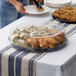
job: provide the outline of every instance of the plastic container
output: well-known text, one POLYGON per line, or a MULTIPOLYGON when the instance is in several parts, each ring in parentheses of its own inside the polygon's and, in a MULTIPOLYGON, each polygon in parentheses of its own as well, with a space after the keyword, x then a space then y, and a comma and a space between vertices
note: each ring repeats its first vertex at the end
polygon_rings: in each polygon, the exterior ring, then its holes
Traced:
POLYGON ((56 24, 49 22, 47 23, 42 24, 38 23, 32 23, 34 24, 28 23, 29 24, 23 23, 19 24, 12 28, 9 38, 10 42, 10 46, 11 45, 14 47, 22 49, 39 49, 37 50, 41 49, 39 50, 44 49, 50 49, 52 52, 53 48, 54 50, 60 48, 66 44, 66 37, 65 32, 66 32, 64 28, 66 28, 62 25, 60 25, 60 26, 56 24))

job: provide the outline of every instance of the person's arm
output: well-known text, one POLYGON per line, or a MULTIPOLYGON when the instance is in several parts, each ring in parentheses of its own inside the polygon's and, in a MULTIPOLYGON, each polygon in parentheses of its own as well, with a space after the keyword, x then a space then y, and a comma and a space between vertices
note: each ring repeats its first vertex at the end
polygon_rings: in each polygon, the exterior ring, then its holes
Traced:
POLYGON ((16 0, 9 0, 9 1, 17 10, 19 12, 23 14, 26 14, 24 6, 19 2, 16 0))

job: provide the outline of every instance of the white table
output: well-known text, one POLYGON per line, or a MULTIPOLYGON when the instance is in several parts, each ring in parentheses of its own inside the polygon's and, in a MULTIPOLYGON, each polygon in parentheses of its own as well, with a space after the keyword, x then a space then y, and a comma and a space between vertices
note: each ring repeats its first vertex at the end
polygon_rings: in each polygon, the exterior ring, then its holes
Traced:
MULTIPOLYGON (((75 60, 76 50, 76 34, 72 35, 68 40, 69 42, 67 47, 63 49, 56 52, 51 52, 47 54, 39 60, 38 61, 36 67, 36 76, 76 76, 76 71, 75 73, 76 69, 76 65, 75 67, 76 63, 75 61, 74 58, 75 60), (68 68, 67 66, 68 64, 68 68), (62 72, 61 70, 62 68, 62 72)), ((11 24, 0 30, 0 49, 6 46, 7 46, 7 43, 9 45, 8 37, 10 33, 12 27, 18 24, 23 23, 24 23, 25 20, 25 23, 30 22, 34 23, 33 22, 34 20, 36 23, 37 19, 39 21, 43 21, 41 22, 43 23, 48 20, 50 19, 50 14, 48 17, 48 15, 44 17, 44 16, 40 18, 41 17, 36 18, 36 17, 35 15, 32 19, 32 15, 31 17, 27 15, 28 16, 25 16, 11 24)))
MULTIPOLYGON (((74 34, 69 38, 68 39, 68 46, 63 49, 60 50, 55 52, 51 52, 47 54, 39 60, 37 61, 36 68, 36 76, 76 76, 76 33, 74 34)), ((51 16, 51 14, 45 14, 47 15, 43 15, 37 16, 27 15, 12 23, 0 30, 0 49, 5 48, 3 47, 7 46, 7 44, 9 45, 8 37, 13 26, 18 25, 21 23, 25 24, 23 23, 33 22, 31 23, 36 22, 38 21, 42 23, 49 21, 47 20, 50 20, 51 16)))

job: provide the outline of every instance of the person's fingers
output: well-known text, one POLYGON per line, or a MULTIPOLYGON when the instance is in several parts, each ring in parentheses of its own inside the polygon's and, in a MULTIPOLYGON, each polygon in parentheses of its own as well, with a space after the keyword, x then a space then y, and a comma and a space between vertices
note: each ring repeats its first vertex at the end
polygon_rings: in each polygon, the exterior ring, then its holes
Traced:
POLYGON ((42 0, 38 0, 40 4, 42 1, 42 0))
POLYGON ((17 4, 15 6, 18 12, 22 13, 23 14, 27 14, 25 9, 23 5, 19 2, 17 2, 17 4))
POLYGON ((21 7, 25 12, 25 9, 23 5, 21 5, 21 7))
MULTIPOLYGON (((43 1, 41 0, 35 0, 38 1, 40 3, 43 1)), ((33 2, 33 4, 34 4, 34 3, 33 2)))
POLYGON ((23 14, 29 14, 27 12, 23 11, 19 12, 23 14))
POLYGON ((34 0, 33 3, 34 4, 35 4, 34 0))
POLYGON ((22 8, 25 13, 23 14, 28 14, 25 9, 23 5, 22 8))
POLYGON ((26 11, 25 11, 22 9, 21 8, 20 13, 25 14, 27 14, 26 11))
POLYGON ((25 9, 23 5, 22 4, 19 12, 23 14, 27 14, 25 11, 25 9))
POLYGON ((17 11, 23 14, 26 14, 25 10, 21 7, 19 7, 19 9, 17 11))
POLYGON ((26 14, 26 12, 22 11, 19 13, 26 14))
POLYGON ((23 10, 19 11, 23 14, 29 14, 25 11, 23 10))
POLYGON ((33 4, 36 5, 34 1, 33 0, 33 4))

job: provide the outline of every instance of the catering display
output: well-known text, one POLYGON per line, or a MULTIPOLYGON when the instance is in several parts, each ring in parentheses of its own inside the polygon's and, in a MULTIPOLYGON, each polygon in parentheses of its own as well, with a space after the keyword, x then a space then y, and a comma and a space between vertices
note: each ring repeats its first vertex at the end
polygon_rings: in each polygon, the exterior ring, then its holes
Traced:
POLYGON ((54 11, 52 15, 54 19, 64 22, 72 23, 76 23, 76 7, 65 7, 54 11))
POLYGON ((53 24, 55 25, 48 24, 46 25, 42 25, 38 26, 36 25, 32 25, 28 26, 30 25, 22 27, 19 28, 18 26, 14 29, 10 35, 10 41, 13 45, 18 46, 25 48, 29 48, 40 49, 38 48, 43 49, 53 48, 63 45, 66 41, 65 31, 63 30, 62 29, 63 26, 58 27, 60 26, 53 24))

